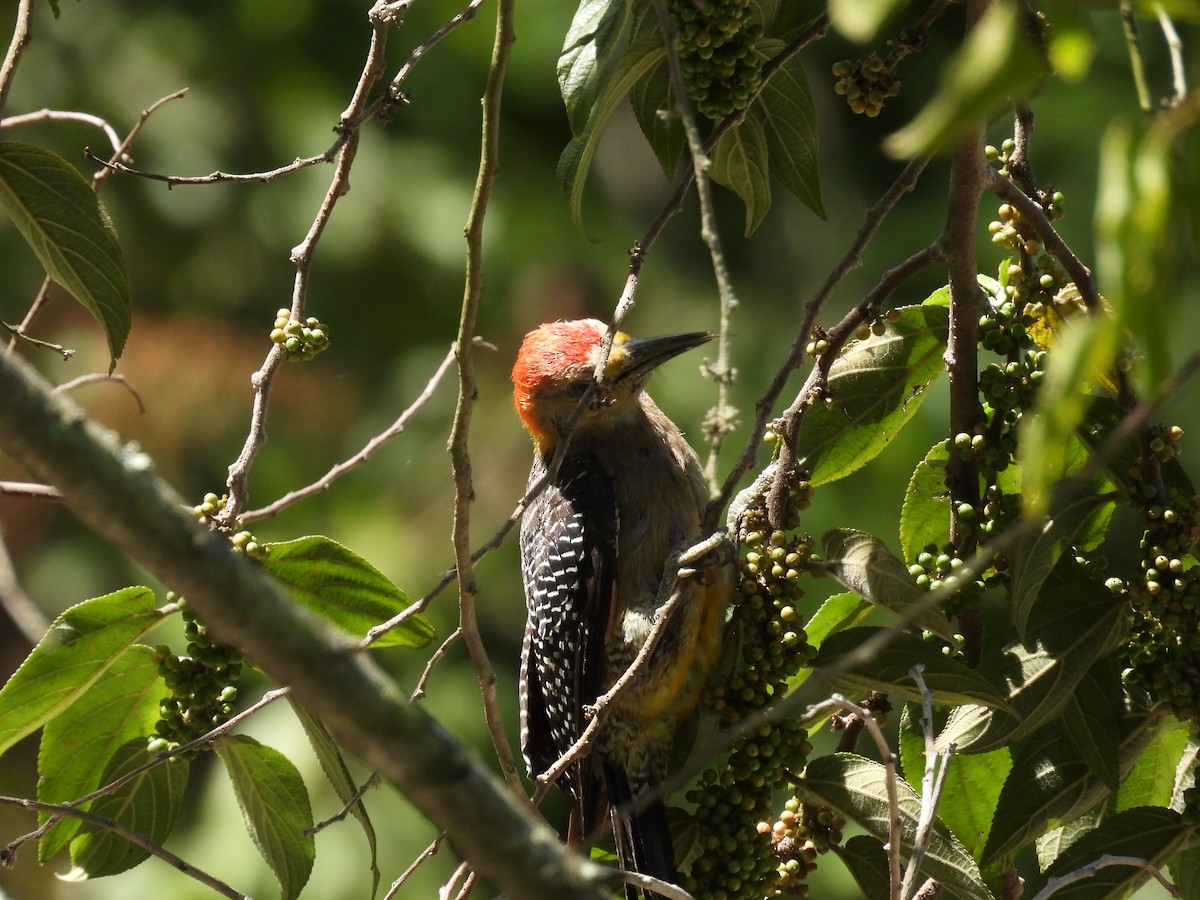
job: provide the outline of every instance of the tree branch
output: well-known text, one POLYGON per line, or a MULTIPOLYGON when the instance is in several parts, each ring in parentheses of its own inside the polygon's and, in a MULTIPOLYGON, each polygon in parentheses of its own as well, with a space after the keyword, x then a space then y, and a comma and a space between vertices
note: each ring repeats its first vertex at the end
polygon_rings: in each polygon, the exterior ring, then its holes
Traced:
POLYGON ((515 795, 524 798, 524 789, 504 726, 496 686, 497 679, 478 628, 475 604, 477 588, 471 556, 470 527, 470 505, 475 497, 468 434, 478 391, 472 353, 483 286, 483 244, 486 218, 499 164, 499 129, 505 75, 515 35, 513 22, 514 0, 498 0, 494 45, 482 105, 482 133, 479 164, 474 192, 464 232, 467 244, 465 283, 458 332, 454 347, 459 370, 459 388, 449 447, 455 490, 452 538, 459 584, 460 629, 478 678, 487 726, 504 778, 515 795))

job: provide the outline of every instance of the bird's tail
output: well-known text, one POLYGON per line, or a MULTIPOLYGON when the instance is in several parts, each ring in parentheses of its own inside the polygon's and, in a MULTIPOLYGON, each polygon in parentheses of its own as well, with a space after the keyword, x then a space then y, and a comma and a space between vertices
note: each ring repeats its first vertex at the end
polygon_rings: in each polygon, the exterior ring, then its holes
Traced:
MULTIPOLYGON (((609 797, 616 851, 621 868, 653 877, 672 884, 677 884, 679 879, 675 864, 674 853, 666 807, 661 798, 636 800, 627 775, 613 766, 605 764, 605 779, 609 797)), ((650 896, 631 886, 626 886, 627 900, 650 896)))

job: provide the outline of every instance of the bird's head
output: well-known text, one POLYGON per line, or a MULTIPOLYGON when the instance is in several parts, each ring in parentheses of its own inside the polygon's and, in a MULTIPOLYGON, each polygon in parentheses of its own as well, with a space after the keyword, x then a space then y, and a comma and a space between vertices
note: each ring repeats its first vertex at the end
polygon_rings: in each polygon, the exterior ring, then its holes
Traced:
MULTIPOLYGON (((573 411, 593 381, 607 326, 597 319, 545 323, 525 336, 513 368, 514 404, 523 422, 540 448, 547 451, 553 449, 573 411)), ((615 422, 635 408, 649 374, 662 363, 713 338, 712 334, 705 332, 679 333, 635 340, 622 332, 616 332, 606 364, 603 385, 596 390, 576 426, 576 431, 583 431, 611 421, 615 422)))

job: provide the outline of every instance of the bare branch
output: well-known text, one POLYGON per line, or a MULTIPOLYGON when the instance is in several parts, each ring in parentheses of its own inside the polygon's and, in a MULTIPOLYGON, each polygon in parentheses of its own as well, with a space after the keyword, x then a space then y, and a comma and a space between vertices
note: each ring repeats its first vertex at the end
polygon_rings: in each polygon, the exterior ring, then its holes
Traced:
POLYGON ((91 384, 111 382, 119 385, 127 390, 134 400, 138 408, 139 413, 145 414, 145 407, 139 393, 132 385, 124 375, 117 374, 91 373, 78 377, 55 388, 55 392, 69 392, 91 384))
POLYGON ((380 777, 378 771, 374 771, 368 777, 354 792, 347 800, 336 814, 305 830, 304 834, 315 834, 336 823, 344 820, 349 816, 356 805, 358 805, 367 791, 379 783, 380 777))
POLYGON ((433 670, 453 645, 462 638, 461 626, 456 628, 442 643, 427 662, 415 688, 409 698, 411 702, 418 702, 426 696, 426 686, 433 670))
MULTIPOLYGON (((25 332, 25 323, 15 326, 5 322, 0 322, 1 325, 13 335, 10 345, 10 351, 17 340, 22 341, 32 346, 51 350, 61 355, 64 361, 68 360, 74 355, 75 351, 62 345, 49 342, 35 338, 25 332)), ((47 277, 37 300, 42 300, 48 289, 50 281, 47 277)), ((40 306, 39 302, 35 301, 35 306, 40 306)))
POLYGON ((0 120, 0 130, 36 123, 51 121, 62 122, 76 122, 88 125, 101 130, 109 141, 114 152, 118 152, 122 142, 120 137, 112 126, 102 117, 78 111, 54 110, 45 108, 39 111, 15 115, 0 120))
POLYGON ((446 832, 443 831, 421 852, 405 870, 391 885, 383 900, 392 900, 398 891, 419 866, 435 855, 446 837, 446 832))
POLYGON ((389 428, 366 443, 362 449, 348 459, 335 465, 323 476, 311 484, 292 491, 265 507, 243 513, 241 519, 246 524, 272 517, 293 504, 329 489, 337 479, 368 460, 378 448, 403 432, 409 421, 429 400, 454 359, 454 351, 452 347, 416 399, 406 408, 389 428))
POLYGON ((0 530, 0 607, 2 607, 30 645, 36 645, 46 633, 50 623, 46 616, 26 594, 21 586, 14 566, 0 530))
POLYGON ((53 486, 35 483, 0 481, 0 495, 29 499, 62 501, 62 494, 53 486))
POLYGON ((1171 63, 1173 95, 1165 102, 1168 107, 1174 107, 1184 102, 1188 94, 1186 75, 1186 70, 1183 58, 1183 45, 1179 35, 1165 7, 1160 3, 1156 3, 1154 9, 1168 49, 1171 63))
POLYGON ((913 840, 913 849, 906 868, 900 895, 907 898, 911 893, 932 837, 937 808, 944 780, 953 751, 953 746, 940 754, 937 750, 933 722, 932 700, 934 696, 923 678, 924 664, 918 664, 909 671, 920 693, 922 700, 922 714, 921 721, 925 762, 922 783, 920 812, 913 840))
POLYGON ((30 30, 32 14, 32 0, 19 0, 16 21, 12 38, 4 60, 0 67, 0 117, 5 108, 18 63, 30 40, 30 30))
POLYGON ((482 133, 479 164, 475 188, 464 233, 467 241, 466 273, 458 334, 454 345, 459 371, 459 389, 449 446, 454 483, 453 545, 459 585, 460 629, 478 678, 488 728, 504 778, 515 795, 523 798, 524 790, 500 710, 496 677, 478 628, 475 606, 477 587, 471 557, 470 528, 470 505, 474 498, 472 467, 468 444, 471 418, 478 390, 475 378, 473 351, 478 312, 483 290, 483 243, 486 217, 499 164, 499 133, 504 81, 515 33, 513 24, 514 0, 498 0, 494 46, 482 106, 482 133))
POLYGON ((1181 891, 1169 881, 1160 869, 1148 860, 1139 857, 1127 856, 1120 856, 1105 854, 1093 862, 1068 874, 1049 879, 1046 885, 1032 900, 1046 900, 1063 888, 1093 876, 1101 869, 1112 866, 1124 866, 1142 869, 1151 875, 1173 897, 1182 897, 1181 891))
POLYGON ((717 492, 716 467, 718 454, 725 435, 732 430, 736 409, 729 404, 728 395, 734 376, 729 360, 730 333, 732 314, 738 303, 721 243, 713 205, 711 180, 709 176, 710 160, 700 134, 691 105, 677 50, 677 35, 663 0, 655 0, 654 6, 665 48, 676 113, 683 125, 700 209, 701 225, 700 234, 707 248, 719 296, 719 325, 716 363, 706 366, 717 386, 717 400, 706 424, 706 436, 710 444, 710 452, 705 467, 705 476, 711 493, 717 492))
MULTIPOLYGON (((193 865, 161 846, 115 820, 65 804, 44 803, 23 798, 0 796, 0 804, 24 808, 34 811, 78 819, 111 832, 143 849, 223 896, 237 900, 251 900, 250 896, 237 891, 222 881, 193 865)), ((0 865, 10 864, 16 849, 10 845, 0 850, 0 865)))

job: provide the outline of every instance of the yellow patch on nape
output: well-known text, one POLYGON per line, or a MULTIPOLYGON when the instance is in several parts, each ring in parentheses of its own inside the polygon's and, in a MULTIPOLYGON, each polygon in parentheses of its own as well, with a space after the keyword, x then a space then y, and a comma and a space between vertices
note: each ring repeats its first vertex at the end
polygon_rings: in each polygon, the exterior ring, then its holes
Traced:
POLYGON ((624 368, 628 354, 624 347, 630 337, 625 333, 619 331, 615 334, 605 370, 605 381, 611 383, 624 368))

